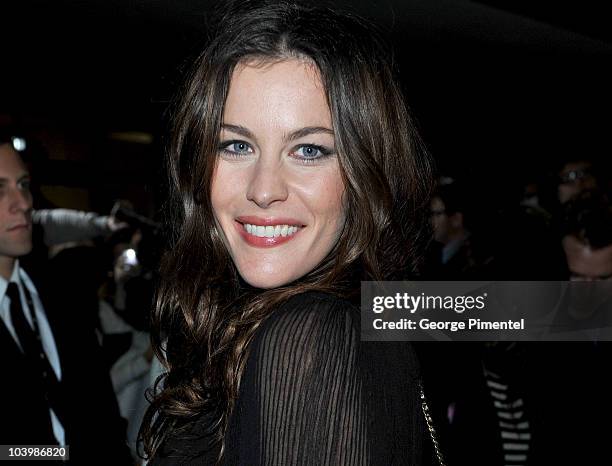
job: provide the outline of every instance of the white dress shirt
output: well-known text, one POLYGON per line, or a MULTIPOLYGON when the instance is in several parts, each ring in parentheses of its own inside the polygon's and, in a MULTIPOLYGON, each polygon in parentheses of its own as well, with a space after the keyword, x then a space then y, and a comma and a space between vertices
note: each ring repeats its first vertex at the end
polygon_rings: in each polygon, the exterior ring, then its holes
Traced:
MULTIPOLYGON (((61 380, 61 369, 56 344, 43 307, 36 289, 33 283, 24 270, 20 268, 18 260, 15 263, 11 277, 8 282, 0 275, 0 316, 8 330, 15 340, 18 346, 20 347, 19 341, 14 328, 10 314, 10 299, 6 294, 7 289, 9 282, 13 282, 17 284, 20 294, 22 307, 25 311, 28 307, 24 292, 24 286, 29 291, 34 306, 43 348, 49 362, 54 371, 58 381, 61 380)), ((53 410, 50 407, 50 413, 53 431, 59 445, 65 446, 65 433, 64 428, 53 410)), ((26 319, 33 329, 33 325, 30 312, 25 312, 26 319)))

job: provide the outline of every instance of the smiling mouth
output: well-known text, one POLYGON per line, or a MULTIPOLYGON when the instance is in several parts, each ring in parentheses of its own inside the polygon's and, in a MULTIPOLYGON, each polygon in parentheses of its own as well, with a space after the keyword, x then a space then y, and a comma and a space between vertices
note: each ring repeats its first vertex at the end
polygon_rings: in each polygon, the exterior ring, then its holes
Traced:
POLYGON ((265 248, 278 246, 294 239, 306 226, 301 224, 297 224, 294 219, 279 219, 278 221, 286 223, 273 224, 270 220, 260 220, 249 218, 237 218, 234 224, 239 234, 245 242, 251 246, 259 248, 265 248), (267 223, 264 225, 249 222, 267 223))
POLYGON ((286 224, 282 225, 270 225, 264 226, 245 223, 242 225, 244 229, 249 235, 262 238, 268 238, 291 237, 301 229, 301 226, 291 225, 286 224))

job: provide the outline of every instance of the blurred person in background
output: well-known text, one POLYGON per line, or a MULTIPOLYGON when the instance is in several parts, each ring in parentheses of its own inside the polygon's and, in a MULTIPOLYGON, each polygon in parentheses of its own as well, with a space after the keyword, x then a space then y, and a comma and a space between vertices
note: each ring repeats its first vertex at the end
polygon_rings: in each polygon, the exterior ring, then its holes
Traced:
POLYGON ((0 315, 0 357, 5 376, 0 387, 0 398, 2 402, 0 425, 0 443, 18 445, 70 445, 70 464, 106 464, 127 465, 133 463, 125 443, 125 428, 120 416, 108 374, 88 316, 79 300, 79 289, 73 286, 74 273, 79 274, 78 270, 52 281, 49 276, 35 285, 21 266, 19 259, 32 250, 32 196, 29 190, 29 174, 13 144, 11 135, 0 135, 0 315))
POLYGON ((32 211, 32 218, 33 224, 42 226, 44 243, 49 247, 66 243, 75 243, 109 235, 114 232, 129 227, 127 223, 117 221, 115 217, 111 215, 100 215, 95 213, 63 208, 58 208, 54 209, 41 209, 32 211))
POLYGON ((147 250, 147 244, 157 244, 154 238, 149 237, 155 232, 146 229, 132 217, 121 229, 117 229, 103 242, 92 243, 89 236, 97 236, 110 230, 102 220, 114 218, 114 213, 107 217, 62 209, 53 209, 47 216, 44 226, 56 231, 67 228, 67 234, 55 236, 64 239, 71 238, 73 242, 58 244, 62 247, 49 260, 49 267, 55 277, 62 277, 74 270, 80 271, 73 284, 78 290, 82 314, 90 317, 90 324, 95 330, 118 402, 120 413, 127 423, 127 440, 135 462, 138 458, 136 440, 142 417, 147 406, 145 392, 149 385, 149 372, 153 354, 150 341, 147 318, 152 304, 153 270, 156 265, 156 255, 147 250), (62 210, 62 224, 55 226, 55 212, 62 210), (92 222, 100 223, 100 226, 87 226, 92 222))
POLYGON ((564 204, 584 191, 594 189, 598 187, 598 182, 594 165, 592 161, 584 158, 578 157, 572 160, 567 160, 563 165, 558 172, 557 185, 557 190, 558 200, 560 204, 564 204))
POLYGON ((32 252, 22 259, 24 264, 36 277, 44 275, 49 266, 49 260, 63 249, 81 245, 94 246, 109 235, 127 228, 128 224, 117 220, 113 215, 100 215, 96 213, 63 208, 47 208, 32 211, 32 236, 34 246, 32 252))
POLYGON ((568 287, 564 317, 564 323, 571 328, 579 328, 589 330, 589 334, 595 338, 612 325, 612 209, 608 196, 597 190, 583 192, 568 202, 565 209, 561 232, 562 243, 571 282, 568 287))
POLYGON ((430 246, 422 278, 446 280, 468 280, 480 277, 485 273, 487 263, 490 259, 480 235, 469 227, 469 219, 471 215, 469 196, 462 182, 448 177, 442 177, 431 199, 431 225, 433 232, 433 242, 430 246))
MULTIPOLYGON (((148 332, 141 328, 135 328, 127 319, 125 303, 133 301, 133 289, 125 289, 125 284, 139 279, 146 273, 140 261, 140 245, 142 238, 140 231, 132 228, 117 232, 99 247, 85 245, 65 247, 50 259, 49 267, 58 281, 75 269, 80 272, 73 282, 78 294, 77 299, 83 317, 88 316, 89 325, 94 328, 103 354, 104 366, 109 372, 121 415, 127 423, 127 440, 135 462, 137 458, 137 435, 147 403, 145 393, 149 385, 149 372, 153 355, 148 332)), ((152 296, 145 302, 143 296, 138 296, 136 302, 142 302, 142 308, 136 309, 132 303, 131 315, 133 321, 137 313, 139 321, 144 322, 152 304, 152 296)))
POLYGON ((471 265, 471 253, 468 241, 470 234, 466 227, 464 219, 465 201, 465 196, 463 192, 455 181, 450 181, 445 184, 439 185, 431 200, 431 214, 434 240, 443 245, 440 259, 441 263, 460 272, 471 265))
POLYGON ((547 175, 541 187, 541 205, 552 214, 557 228, 561 227, 565 213, 565 205, 585 191, 598 191, 610 195, 612 187, 612 178, 610 174, 610 160, 600 157, 589 157, 590 153, 598 154, 603 148, 574 147, 566 149, 559 157, 547 170, 547 175))
POLYGON ((138 458, 137 447, 138 432, 148 404, 145 393, 152 384, 150 377, 154 356, 150 341, 148 316, 153 303, 153 292, 157 276, 156 269, 158 265, 160 246, 156 230, 146 227, 140 222, 131 222, 139 226, 130 230, 131 235, 118 234, 106 244, 113 247, 114 257, 112 272, 112 282, 107 289, 112 294, 107 294, 107 298, 100 301, 100 316, 105 340, 118 340, 127 337, 131 343, 128 349, 113 361, 110 373, 122 416, 127 420, 127 437, 134 459, 138 458))
POLYGON ((598 191, 586 191, 573 198, 566 206, 562 230, 562 243, 571 280, 612 280, 612 208, 608 196, 598 191))
MULTIPOLYGON (((609 392, 605 368, 609 362, 607 344, 584 342, 517 342, 419 345, 426 386, 430 387, 432 410, 441 432, 441 443, 446 446, 449 464, 515 465, 524 464, 558 464, 562 462, 590 465, 600 464, 602 458, 609 457, 605 449, 609 428, 602 428, 610 417, 609 392)), ((544 288, 551 294, 544 300, 540 299, 542 309, 533 309, 533 296, 543 297, 539 281, 567 279, 569 266, 574 279, 606 278, 610 256, 604 246, 612 241, 609 205, 605 197, 583 192, 567 203, 563 250, 549 215, 533 210, 533 205, 506 204, 496 216, 495 258, 490 269, 490 279, 526 281, 504 286, 507 293, 495 295, 508 306, 509 312, 517 306, 551 319, 567 306, 566 286, 544 288)))

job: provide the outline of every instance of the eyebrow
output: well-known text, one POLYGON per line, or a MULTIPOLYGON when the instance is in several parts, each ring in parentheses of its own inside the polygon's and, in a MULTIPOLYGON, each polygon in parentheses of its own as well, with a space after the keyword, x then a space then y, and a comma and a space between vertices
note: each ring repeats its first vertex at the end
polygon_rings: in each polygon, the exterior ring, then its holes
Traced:
MULTIPOLYGON (((315 126, 310 127, 305 127, 294 131, 284 136, 284 140, 288 142, 291 141, 314 134, 327 134, 334 136, 333 130, 325 127, 315 126)), ((254 140, 256 139, 253 134, 248 128, 238 125, 222 124, 221 128, 254 140)))

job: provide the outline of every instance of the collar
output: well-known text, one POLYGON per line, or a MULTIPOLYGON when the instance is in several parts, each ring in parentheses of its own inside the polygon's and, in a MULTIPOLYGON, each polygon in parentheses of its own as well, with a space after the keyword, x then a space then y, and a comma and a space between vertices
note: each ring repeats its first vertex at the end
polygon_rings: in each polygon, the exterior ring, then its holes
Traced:
POLYGON ((17 283, 20 288, 22 286, 19 262, 17 259, 14 264, 13 270, 9 281, 0 276, 0 301, 1 303, 4 299, 8 285, 11 282, 17 283))
POLYGON ((444 246, 442 250, 442 263, 445 264, 451 260, 458 252, 461 248, 466 242, 470 235, 466 232, 464 235, 451 241, 444 246))

